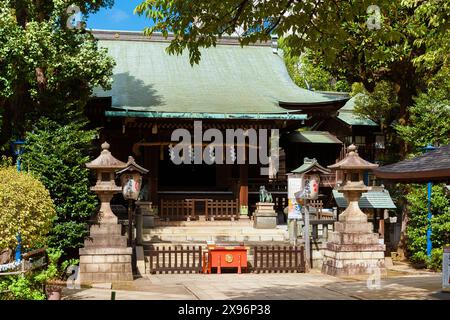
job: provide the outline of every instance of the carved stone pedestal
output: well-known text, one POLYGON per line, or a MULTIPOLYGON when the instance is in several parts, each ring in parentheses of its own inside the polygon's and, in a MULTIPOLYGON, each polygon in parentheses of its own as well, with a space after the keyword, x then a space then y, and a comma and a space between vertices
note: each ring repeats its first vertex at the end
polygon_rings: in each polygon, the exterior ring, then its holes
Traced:
POLYGON ((372 233, 372 227, 371 223, 365 222, 335 222, 335 232, 329 232, 329 236, 324 256, 322 268, 322 272, 331 275, 337 276, 348 275, 371 274, 377 273, 386 274, 384 258, 385 245, 379 243, 378 233, 372 233))
POLYGON ((253 214, 254 218, 254 228, 261 229, 272 229, 276 228, 277 224, 277 214, 274 208, 274 203, 270 203, 258 202, 256 205, 256 209, 253 214))
POLYGON ((82 284, 86 284, 104 282, 133 281, 132 268, 132 248, 127 246, 127 237, 121 235, 121 226, 118 224, 101 224, 99 225, 92 225, 90 229, 90 237, 85 240, 85 247, 79 250, 80 258, 80 280, 82 284))

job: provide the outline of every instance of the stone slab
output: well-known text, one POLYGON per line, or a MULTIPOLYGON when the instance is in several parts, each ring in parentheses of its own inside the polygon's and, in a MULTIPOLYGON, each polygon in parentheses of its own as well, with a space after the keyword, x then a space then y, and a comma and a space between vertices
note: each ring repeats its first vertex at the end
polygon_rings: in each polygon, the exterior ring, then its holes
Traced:
POLYGON ((355 244, 353 245, 360 244, 364 245, 371 244, 379 244, 379 238, 378 234, 374 233, 357 233, 335 232, 329 232, 328 236, 328 240, 330 243, 341 244, 355 244))
POLYGON ((345 251, 354 252, 375 251, 379 251, 384 252, 386 248, 386 246, 381 244, 341 244, 329 243, 328 241, 327 246, 327 250, 334 251, 345 251))
POLYGON ((93 285, 92 283, 92 288, 109 289, 113 288, 112 287, 112 283, 94 283, 93 285))
POLYGON ((124 247, 120 247, 116 248, 83 248, 79 249, 79 252, 80 256, 87 255, 130 255, 130 257, 132 253, 132 249, 131 247, 127 247, 123 248, 124 247))
POLYGON ((335 232, 354 233, 372 233, 373 231, 373 225, 370 223, 365 222, 365 223, 340 222, 339 221, 334 223, 334 230, 335 232))
POLYGON ((276 216, 255 216, 254 221, 254 228, 259 229, 272 229, 276 228, 277 224, 277 221, 276 216))

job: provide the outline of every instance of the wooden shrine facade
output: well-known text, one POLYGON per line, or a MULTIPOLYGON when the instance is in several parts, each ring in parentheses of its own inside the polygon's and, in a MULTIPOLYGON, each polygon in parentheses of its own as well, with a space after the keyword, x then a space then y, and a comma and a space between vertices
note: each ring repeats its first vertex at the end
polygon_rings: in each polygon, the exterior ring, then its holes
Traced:
MULTIPOLYGON (((286 159, 289 155, 289 145, 280 151, 278 174, 261 176, 261 168, 268 164, 250 164, 247 157, 255 148, 245 141, 246 162, 240 164, 235 163, 215 164, 198 163, 176 164, 171 160, 169 146, 176 145, 178 141, 171 141, 172 132, 177 129, 186 129, 193 137, 194 121, 202 121, 202 131, 212 128, 218 130, 225 136, 226 129, 267 129, 278 129, 280 136, 304 126, 312 126, 317 122, 332 116, 349 100, 346 96, 311 91, 296 86, 288 74, 282 57, 271 43, 260 43, 243 48, 235 38, 222 38, 214 48, 204 49, 200 65, 190 66, 187 53, 175 56, 167 54, 165 49, 170 41, 156 34, 149 38, 135 32, 95 31, 100 47, 107 49, 116 62, 111 90, 96 89, 87 108, 87 114, 94 127, 101 127, 100 140, 111 143, 111 152, 121 160, 133 155, 138 163, 150 171, 145 180, 148 200, 158 205, 159 212, 175 219, 196 219, 200 216, 215 219, 237 219, 240 212, 253 212, 253 207, 258 200, 258 188, 264 185, 273 195, 279 210, 287 206, 286 159)), ((323 183, 332 183, 333 177, 323 177, 323 183)), ((210 142, 201 142, 203 149, 210 142)), ((330 153, 322 147, 321 152, 330 153)))

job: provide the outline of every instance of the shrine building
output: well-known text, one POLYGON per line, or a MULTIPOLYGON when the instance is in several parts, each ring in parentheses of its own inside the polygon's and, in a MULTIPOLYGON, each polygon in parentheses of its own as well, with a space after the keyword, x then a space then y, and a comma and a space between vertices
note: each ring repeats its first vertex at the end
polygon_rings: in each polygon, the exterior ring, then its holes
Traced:
MULTIPOLYGON (((203 49, 199 65, 190 66, 187 52, 180 55, 169 55, 165 50, 170 40, 156 34, 149 38, 137 32, 93 31, 101 47, 106 48, 115 61, 112 89, 108 91, 96 89, 87 109, 88 116, 94 125, 101 128, 99 141, 109 141, 110 149, 116 158, 125 160, 131 154, 149 173, 145 178, 148 194, 143 195, 157 207, 160 218, 184 220, 188 214, 191 219, 207 214, 203 201, 208 201, 211 215, 218 219, 239 218, 242 211, 252 213, 259 196, 259 188, 264 185, 272 193, 277 209, 283 209, 287 204, 286 173, 302 165, 304 154, 298 155, 299 142, 303 143, 302 151, 309 147, 315 153, 306 155, 317 158, 322 166, 330 165, 343 156, 344 144, 332 134, 326 131, 303 131, 302 128, 314 128, 335 117, 348 100, 348 96, 344 94, 311 91, 299 87, 292 81, 285 66, 281 50, 277 48, 276 41, 256 44, 242 48, 236 38, 229 37, 220 39, 216 47, 203 49), (227 129, 243 129, 268 129, 267 142, 269 146, 280 144, 278 172, 269 166, 269 174, 261 175, 261 168, 268 165, 245 163, 202 164, 190 163, 175 164, 171 159, 170 147, 178 142, 170 138, 175 129, 184 129, 194 135, 194 121, 200 121, 203 132, 210 128, 219 129, 225 138, 227 129), (280 143, 273 140, 272 129, 279 130, 280 143), (194 210, 187 213, 186 206, 194 210)), ((331 189, 335 184, 335 175, 324 175, 320 184, 331 189)), ((254 146, 245 142, 246 156, 254 146)), ((200 148, 204 148, 210 142, 202 142, 200 148)))

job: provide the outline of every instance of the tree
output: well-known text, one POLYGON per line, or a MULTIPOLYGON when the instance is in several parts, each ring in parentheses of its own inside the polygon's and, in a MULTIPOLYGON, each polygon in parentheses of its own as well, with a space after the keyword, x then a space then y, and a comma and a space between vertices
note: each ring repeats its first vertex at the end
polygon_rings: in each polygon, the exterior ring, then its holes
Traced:
POLYGON ((395 127, 400 137, 409 145, 411 150, 418 151, 423 147, 429 144, 434 145, 445 145, 450 143, 450 96, 448 91, 440 90, 434 90, 427 94, 423 93, 415 97, 415 103, 410 109, 410 120, 409 124, 398 124, 395 127))
POLYGON ((433 246, 430 259, 427 255, 427 231, 428 227, 427 212, 427 187, 424 185, 412 185, 409 192, 406 196, 410 212, 410 219, 407 228, 407 233, 408 251, 412 261, 418 263, 424 263, 429 267, 435 269, 440 269, 442 265, 442 247, 450 245, 450 198, 446 196, 445 185, 440 184, 432 187, 431 211, 433 216, 431 220, 431 224, 432 234, 431 239, 433 246))
POLYGON ((11 166, 7 167, 4 166, 0 168, 0 248, 4 248, 15 249, 17 244, 16 235, 21 234, 23 248, 36 248, 46 244, 46 237, 51 227, 52 220, 55 215, 55 209, 49 193, 42 183, 30 174, 25 172, 17 172, 16 168, 11 166))
MULTIPOLYGON (((270 1, 230 0, 187 1, 181 0, 148 0, 141 3, 135 11, 153 20, 153 26, 144 30, 147 35, 159 30, 166 36, 172 31, 173 37, 167 49, 169 53, 179 53, 188 48, 191 63, 198 63, 201 57, 199 48, 215 46, 218 38, 225 34, 237 34, 242 45, 246 45, 253 42, 270 40, 272 33, 284 38, 285 45, 290 48, 290 55, 299 56, 307 49, 320 56, 324 65, 333 75, 345 78, 348 83, 361 82, 368 92, 373 92, 377 82, 383 80, 393 83, 399 106, 396 120, 405 124, 408 120, 408 108, 419 90, 425 90, 429 83, 445 76, 441 73, 449 68, 449 36, 447 31, 450 19, 450 5, 447 1, 385 0, 377 1, 377 6, 371 6, 372 1, 296 1, 292 0, 270 1)), ((402 155, 406 155, 407 149, 403 144, 402 155)))
MULTIPOLYGON (((414 103, 413 99, 418 93, 442 89, 450 92, 450 82, 447 81, 450 68, 450 35, 448 31, 450 22, 450 1, 398 0, 381 0, 376 2, 376 6, 372 6, 372 1, 331 1, 304 1, 286 0, 274 1, 228 0, 189 1, 179 0, 146 0, 139 5, 135 11, 153 20, 153 26, 143 30, 147 35, 159 30, 167 37, 170 31, 174 34, 167 51, 173 54, 188 49, 191 63, 199 63, 201 54, 199 48, 215 46, 218 38, 225 34, 237 34, 242 45, 260 41, 268 41, 273 33, 283 38, 285 45, 290 48, 290 55, 300 56, 307 48, 321 59, 326 70, 336 77, 346 79, 348 83, 361 83, 369 94, 374 92, 379 82, 386 81, 395 93, 398 106, 389 112, 394 115, 391 124, 410 125, 409 109, 414 103)), ((391 143, 400 145, 398 151, 401 159, 411 151, 406 141, 398 140, 391 143)), ((408 212, 404 209, 404 219, 408 212)))
MULTIPOLYGON (((450 95, 445 85, 438 88, 431 86, 427 93, 421 93, 415 99, 415 103, 410 109, 410 124, 398 124, 393 126, 399 137, 409 145, 409 149, 413 151, 410 156, 417 155, 423 152, 423 147, 429 144, 436 146, 450 144, 450 95)), ((432 260, 428 259, 425 254, 426 242, 424 237, 427 228, 426 187, 417 185, 398 185, 397 188, 406 196, 403 209, 404 213, 402 219, 402 231, 399 248, 403 249, 407 247, 411 257, 415 261, 426 262, 429 266, 436 267, 436 260, 438 264, 442 255, 439 247, 432 252, 432 260)), ((443 239, 447 239, 450 231, 450 217, 446 211, 450 204, 446 199, 443 185, 433 186, 432 196, 434 216, 432 224, 433 234, 433 246, 440 246, 444 243, 443 239)), ((443 83, 450 82, 447 78, 443 83)))
POLYGON ((112 68, 114 63, 105 50, 98 48, 97 43, 91 33, 82 28, 67 28, 67 22, 70 17, 69 5, 76 4, 86 16, 102 7, 113 5, 111 0, 57 0, 40 0, 36 1, 18 0, 0 0, 0 71, 0 113, 3 118, 0 135, 0 148, 13 137, 23 137, 24 133, 43 115, 55 120, 63 119, 69 111, 82 110, 92 92, 92 87, 99 86, 108 89, 111 82, 112 68))
POLYGON ((337 79, 328 71, 324 67, 320 60, 315 59, 314 55, 310 50, 306 50, 301 56, 294 56, 289 53, 289 48, 284 45, 282 40, 280 43, 280 47, 284 53, 283 57, 289 74, 293 81, 299 86, 311 90, 348 92, 350 88, 344 79, 337 79))
MULTIPOLYGON (((48 189, 55 204, 57 214, 54 218, 51 231, 48 238, 49 246, 62 250, 70 256, 76 256, 78 248, 82 247, 84 239, 88 232, 87 223, 90 216, 96 212, 98 202, 95 194, 91 193, 89 187, 91 185, 89 180, 90 174, 85 165, 89 160, 89 153, 93 146, 93 142, 97 134, 96 130, 85 130, 86 122, 78 120, 63 125, 43 117, 26 136, 27 143, 23 157, 23 167, 37 176, 48 189)), ((76 119, 81 116, 71 116, 76 119)))

